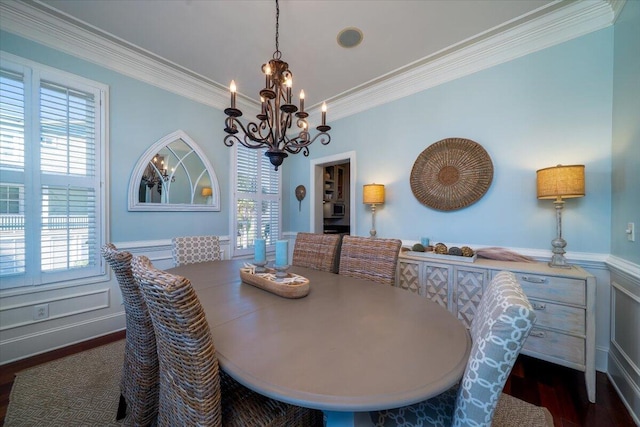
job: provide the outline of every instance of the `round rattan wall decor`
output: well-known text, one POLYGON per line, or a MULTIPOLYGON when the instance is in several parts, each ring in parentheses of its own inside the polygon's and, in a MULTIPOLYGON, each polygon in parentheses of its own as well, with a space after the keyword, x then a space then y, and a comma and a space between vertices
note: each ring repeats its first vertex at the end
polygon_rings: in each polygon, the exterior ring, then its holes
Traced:
POLYGON ((413 194, 422 204, 432 208, 444 211, 450 211, 460 209, 475 203, 484 195, 490 186, 493 176, 493 165, 491 159, 485 149, 479 144, 469 139, 457 138, 449 138, 438 141, 426 148, 418 157, 413 166, 410 177, 410 183, 413 194))

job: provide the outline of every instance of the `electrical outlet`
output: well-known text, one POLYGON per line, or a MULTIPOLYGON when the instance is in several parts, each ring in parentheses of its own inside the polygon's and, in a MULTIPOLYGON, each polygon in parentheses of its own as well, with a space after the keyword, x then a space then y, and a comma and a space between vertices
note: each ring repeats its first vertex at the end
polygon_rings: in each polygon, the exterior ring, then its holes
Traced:
POLYGON ((627 234, 628 241, 634 242, 635 240, 635 224, 632 222, 631 222, 627 224, 626 234, 627 234))
POLYGON ((49 305, 47 304, 42 304, 34 306, 33 316, 33 320, 40 320, 47 319, 49 316, 49 305))

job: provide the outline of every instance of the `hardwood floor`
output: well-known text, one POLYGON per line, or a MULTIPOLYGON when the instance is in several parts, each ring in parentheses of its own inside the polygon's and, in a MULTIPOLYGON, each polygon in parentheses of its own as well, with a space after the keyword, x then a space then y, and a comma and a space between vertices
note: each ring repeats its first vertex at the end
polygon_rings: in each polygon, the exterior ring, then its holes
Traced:
MULTIPOLYGON (((631 427, 635 425, 633 420, 604 373, 597 372, 597 404, 588 403, 583 373, 525 356, 521 354, 504 388, 504 392, 533 404, 544 406, 552 413, 555 427, 575 427, 579 426, 592 427, 601 426, 618 427, 631 427)), ((0 368, 0 426, 4 425, 4 421, 9 401, 9 397, 15 373, 33 366, 124 338, 124 332, 119 332, 5 365, 0 368)))
POLYGON ((636 425, 630 415, 605 373, 596 372, 596 403, 592 404, 588 401, 584 376, 582 372, 560 366, 526 356, 520 355, 504 388, 504 392, 533 404, 546 407, 553 416, 555 427, 570 427, 583 426, 588 427, 617 426, 632 427, 636 425))

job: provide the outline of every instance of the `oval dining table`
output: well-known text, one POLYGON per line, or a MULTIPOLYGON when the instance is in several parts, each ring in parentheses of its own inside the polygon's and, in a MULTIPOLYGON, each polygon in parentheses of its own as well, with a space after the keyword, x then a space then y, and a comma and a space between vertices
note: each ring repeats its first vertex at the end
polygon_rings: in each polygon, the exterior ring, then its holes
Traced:
POLYGON ((239 271, 247 260, 225 260, 186 265, 169 269, 170 273, 184 276, 190 280, 205 311, 221 368, 240 383, 261 394, 287 403, 325 411, 328 426, 366 425, 370 422, 367 412, 404 406, 428 399, 445 391, 457 383, 463 374, 471 348, 470 333, 455 316, 436 303, 401 289, 351 277, 294 266, 288 270, 310 280, 310 294, 300 299, 287 299, 241 281, 239 271))

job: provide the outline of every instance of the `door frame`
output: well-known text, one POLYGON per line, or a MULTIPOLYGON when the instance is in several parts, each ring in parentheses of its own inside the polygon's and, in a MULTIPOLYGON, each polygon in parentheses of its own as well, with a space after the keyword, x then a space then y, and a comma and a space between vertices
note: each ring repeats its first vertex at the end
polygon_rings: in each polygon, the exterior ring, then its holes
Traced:
POLYGON ((324 185, 324 167, 348 162, 350 169, 350 195, 349 199, 350 207, 350 227, 351 233, 354 233, 356 228, 355 202, 356 192, 356 151, 350 151, 333 155, 309 160, 311 164, 310 171, 310 199, 311 203, 310 216, 310 231, 314 233, 323 233, 323 202, 322 197, 324 185))

